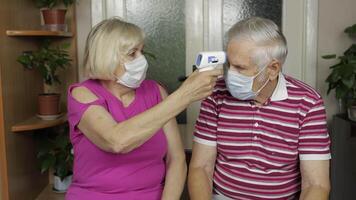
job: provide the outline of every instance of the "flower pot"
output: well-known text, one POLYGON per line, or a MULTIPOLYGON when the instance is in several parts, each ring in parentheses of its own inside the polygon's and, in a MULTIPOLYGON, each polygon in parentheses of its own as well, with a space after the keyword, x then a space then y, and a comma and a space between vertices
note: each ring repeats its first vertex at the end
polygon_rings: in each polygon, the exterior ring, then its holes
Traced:
POLYGON ((65 24, 65 19, 66 9, 43 9, 41 10, 44 21, 44 24, 65 24))
POLYGON ((72 175, 65 177, 62 181, 59 176, 54 175, 53 186, 53 191, 58 192, 66 192, 71 183, 72 179, 72 175))
POLYGON ((54 93, 45 93, 43 94, 39 94, 38 99, 38 114, 41 115, 58 115, 60 112, 59 104, 60 100, 60 94, 54 93))
POLYGON ((338 99, 338 103, 339 113, 346 113, 347 111, 347 105, 345 104, 347 104, 345 99, 338 99))
POLYGON ((47 30, 56 31, 67 31, 67 26, 65 23, 65 19, 66 9, 43 9, 41 10, 44 22, 44 24, 43 28, 47 30))
POLYGON ((352 105, 354 106, 350 106, 348 109, 348 118, 351 120, 356 122, 356 105, 352 105))

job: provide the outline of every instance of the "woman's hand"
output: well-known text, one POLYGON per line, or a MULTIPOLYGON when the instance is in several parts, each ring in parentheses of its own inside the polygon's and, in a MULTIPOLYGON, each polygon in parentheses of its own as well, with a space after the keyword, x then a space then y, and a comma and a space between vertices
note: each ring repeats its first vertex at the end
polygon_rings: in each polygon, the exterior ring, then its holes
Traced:
POLYGON ((212 70, 200 72, 197 70, 193 72, 176 92, 180 93, 182 97, 182 99, 186 99, 190 101, 187 103, 192 103, 192 102, 204 99, 212 93, 216 83, 217 77, 223 75, 223 69, 215 69, 213 70, 212 70))

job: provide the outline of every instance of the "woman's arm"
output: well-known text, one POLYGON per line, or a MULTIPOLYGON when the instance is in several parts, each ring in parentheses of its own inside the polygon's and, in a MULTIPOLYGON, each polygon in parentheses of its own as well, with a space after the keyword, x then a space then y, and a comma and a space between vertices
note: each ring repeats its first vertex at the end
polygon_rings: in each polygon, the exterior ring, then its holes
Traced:
MULTIPOLYGON (((168 150, 166 158, 166 171, 165 184, 162 196, 162 200, 179 200, 185 184, 187 169, 185 158, 184 148, 182 143, 180 134, 176 120, 173 118, 166 123, 163 128, 168 142, 168 150)), ((165 90, 161 86, 160 89, 163 100, 168 96, 165 90)))
MULTIPOLYGON (((102 106, 92 105, 85 111, 77 127, 96 145, 103 150, 116 153, 126 153, 138 147, 148 140, 155 133, 166 124, 169 120, 173 118, 187 107, 191 102, 202 99, 211 94, 218 76, 222 74, 222 70, 213 70, 209 71, 192 73, 179 89, 155 106, 146 111, 123 122, 117 123, 112 117, 110 113, 105 110, 102 106)), ((82 103, 88 103, 96 100, 97 98, 92 92, 84 87, 77 87, 72 90, 72 96, 78 101, 82 103)))

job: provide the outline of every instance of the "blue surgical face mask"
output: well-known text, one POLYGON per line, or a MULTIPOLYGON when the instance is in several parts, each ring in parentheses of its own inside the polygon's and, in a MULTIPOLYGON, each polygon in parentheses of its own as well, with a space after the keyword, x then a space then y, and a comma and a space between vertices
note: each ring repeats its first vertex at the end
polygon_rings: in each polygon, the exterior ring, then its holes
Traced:
POLYGON ((268 81, 269 80, 266 81, 262 87, 255 92, 254 92, 252 88, 254 79, 259 75, 265 70, 267 66, 266 66, 255 75, 250 77, 242 74, 237 71, 233 71, 229 69, 227 71, 225 78, 226 85, 228 89, 232 96, 241 100, 251 100, 256 98, 256 97, 263 88, 267 85, 268 81))

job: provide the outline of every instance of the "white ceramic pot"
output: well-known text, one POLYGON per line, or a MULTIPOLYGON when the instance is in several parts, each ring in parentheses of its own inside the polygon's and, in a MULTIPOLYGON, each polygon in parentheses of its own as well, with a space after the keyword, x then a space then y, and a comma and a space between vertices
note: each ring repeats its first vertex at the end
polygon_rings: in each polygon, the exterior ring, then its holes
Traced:
POLYGON ((72 175, 70 176, 65 177, 62 181, 60 178, 60 177, 54 175, 54 179, 53 182, 54 180, 53 190, 56 192, 66 192, 68 188, 71 183, 72 179, 72 175))
POLYGON ((350 106, 348 109, 348 118, 353 121, 356 121, 356 106, 350 106))

